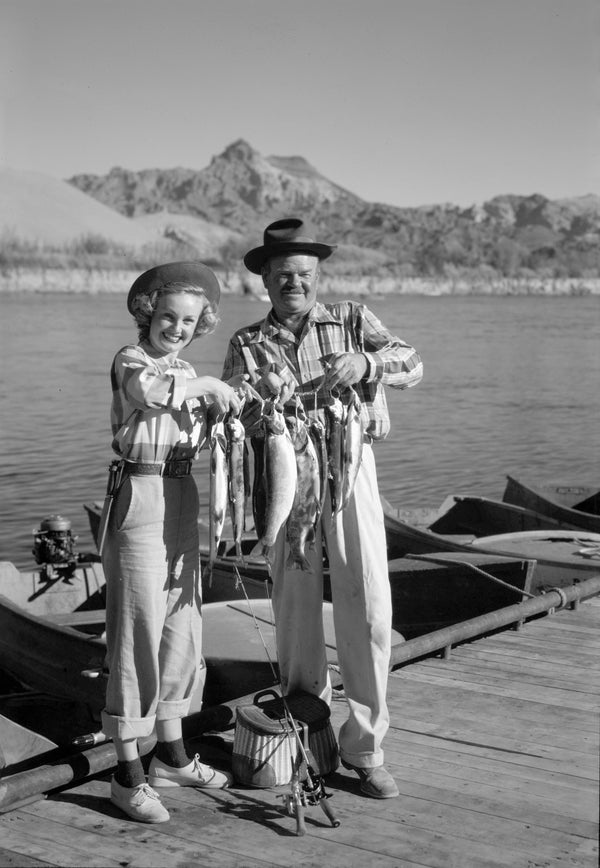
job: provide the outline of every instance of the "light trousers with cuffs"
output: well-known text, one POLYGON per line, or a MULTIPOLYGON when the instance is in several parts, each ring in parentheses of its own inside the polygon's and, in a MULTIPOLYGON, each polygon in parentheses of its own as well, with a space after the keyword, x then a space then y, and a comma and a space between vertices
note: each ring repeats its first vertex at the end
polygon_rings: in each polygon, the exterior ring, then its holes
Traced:
POLYGON ((389 716, 386 699, 392 632, 392 604, 388 570, 385 528, 372 447, 365 444, 353 495, 347 507, 332 518, 329 493, 326 499, 314 550, 307 553, 315 573, 285 568, 289 549, 283 527, 274 546, 272 571, 277 650, 283 689, 286 694, 301 689, 331 702, 332 692, 326 656, 322 614, 323 602, 323 567, 321 554, 323 541, 328 555, 338 660, 348 708, 348 717, 340 729, 338 738, 341 759, 357 767, 369 768, 383 764, 382 742, 389 726, 389 716))
POLYGON ((157 720, 180 718, 188 714, 193 695, 204 687, 205 671, 201 655, 202 645, 201 595, 198 522, 198 492, 193 477, 172 478, 156 476, 136 476, 125 478, 115 498, 102 559, 107 583, 106 625, 108 678, 105 708, 102 713, 103 730, 107 736, 124 740, 151 735, 157 720))

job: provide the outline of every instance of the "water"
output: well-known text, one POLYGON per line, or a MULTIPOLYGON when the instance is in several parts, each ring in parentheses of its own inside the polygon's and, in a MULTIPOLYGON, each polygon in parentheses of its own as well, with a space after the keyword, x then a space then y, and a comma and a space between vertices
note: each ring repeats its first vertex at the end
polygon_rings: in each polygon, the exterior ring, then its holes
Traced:
MULTIPOLYGON (((501 498, 507 473, 530 478, 599 479, 600 381, 600 297, 409 297, 376 298, 368 303, 392 331, 417 346, 424 360, 425 376, 421 384, 409 391, 386 390, 393 427, 388 440, 375 446, 381 491, 393 504, 406 508, 438 506, 448 494, 459 492, 501 498)), ((32 532, 44 516, 58 512, 71 519, 81 552, 93 547, 82 505, 86 501, 103 499, 107 466, 111 459, 109 421, 110 388, 108 374, 114 352, 137 337, 121 295, 24 294, 2 296, 0 396, 1 401, 0 444, 1 453, 0 558, 24 567, 31 563, 32 532)), ((201 372, 219 375, 228 337, 236 327, 264 316, 266 304, 225 296, 217 333, 194 342, 185 355, 201 372)), ((205 453, 196 468, 204 514, 207 502, 205 453)))

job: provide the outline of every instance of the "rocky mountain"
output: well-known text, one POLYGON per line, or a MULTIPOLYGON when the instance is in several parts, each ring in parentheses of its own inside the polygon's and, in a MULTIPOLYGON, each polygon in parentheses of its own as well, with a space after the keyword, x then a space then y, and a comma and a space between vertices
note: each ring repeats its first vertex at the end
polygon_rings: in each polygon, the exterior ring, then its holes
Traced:
POLYGON ((504 195, 467 209, 448 204, 409 208, 368 202, 326 178, 302 157, 264 157, 241 138, 214 157, 206 168, 198 171, 182 168, 133 171, 115 167, 106 175, 76 175, 68 180, 76 188, 130 218, 167 212, 173 226, 177 225, 176 215, 198 218, 226 229, 253 242, 260 240, 262 229, 270 220, 300 213, 316 227, 320 238, 343 245, 336 261, 358 260, 357 247, 370 252, 369 266, 403 271, 407 274, 441 274, 453 270, 493 269, 496 274, 514 275, 524 270, 556 276, 600 275, 600 197, 595 195, 552 201, 539 194, 528 196, 504 195))

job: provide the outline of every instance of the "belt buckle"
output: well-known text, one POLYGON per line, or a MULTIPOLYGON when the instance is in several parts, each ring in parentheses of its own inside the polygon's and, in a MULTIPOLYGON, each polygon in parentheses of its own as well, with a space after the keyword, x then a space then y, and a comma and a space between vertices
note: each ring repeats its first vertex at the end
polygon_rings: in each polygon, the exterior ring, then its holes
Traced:
POLYGON ((177 459, 169 463, 168 475, 176 478, 189 475, 191 463, 189 459, 177 459))

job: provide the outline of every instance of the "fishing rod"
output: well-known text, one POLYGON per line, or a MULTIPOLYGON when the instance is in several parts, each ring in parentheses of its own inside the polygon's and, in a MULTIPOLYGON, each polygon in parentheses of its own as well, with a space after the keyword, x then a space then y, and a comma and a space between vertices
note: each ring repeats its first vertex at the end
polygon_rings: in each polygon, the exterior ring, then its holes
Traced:
MULTIPOLYGON (((320 774, 316 760, 308 744, 308 724, 302 723, 303 737, 285 695, 281 678, 273 662, 238 568, 234 566, 237 584, 242 590, 255 626, 264 649, 276 686, 280 689, 283 714, 283 718, 278 718, 287 722, 287 738, 289 739, 292 761, 291 792, 283 796, 286 809, 289 815, 296 817, 296 835, 301 836, 306 834, 305 815, 305 807, 320 806, 334 828, 340 827, 340 822, 328 801, 332 796, 325 791, 324 780, 320 774)), ((275 625, 271 599, 265 582, 266 593, 270 604, 274 631, 275 625)), ((270 576, 270 565, 268 569, 270 576)))

